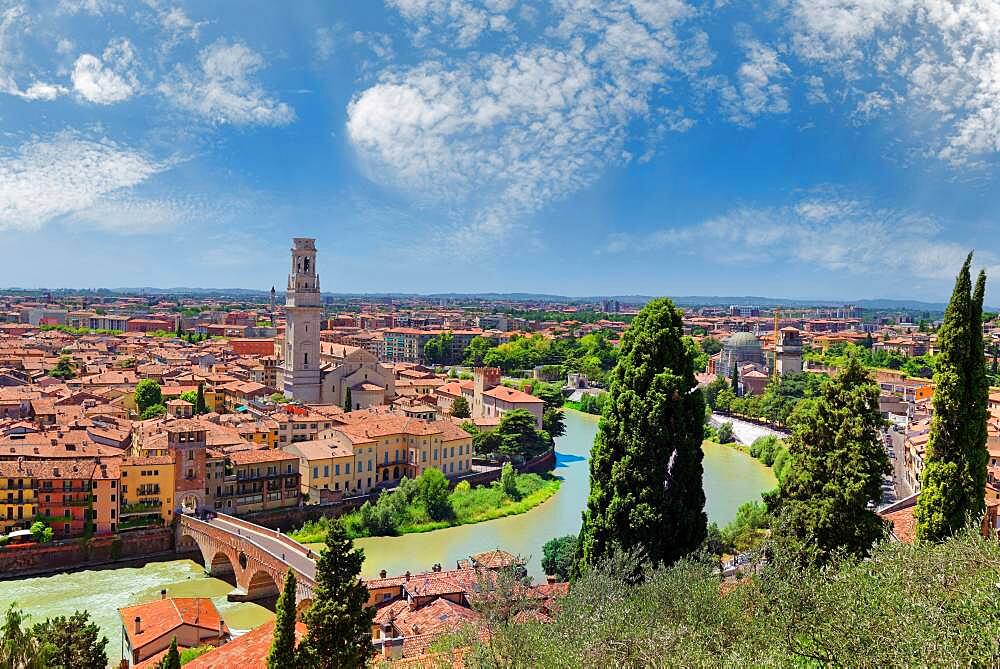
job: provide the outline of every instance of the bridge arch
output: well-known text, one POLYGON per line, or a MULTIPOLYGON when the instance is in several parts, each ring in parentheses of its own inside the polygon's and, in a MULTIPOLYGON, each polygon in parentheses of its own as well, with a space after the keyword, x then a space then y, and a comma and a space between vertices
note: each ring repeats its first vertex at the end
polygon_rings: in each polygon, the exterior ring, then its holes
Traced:
POLYGON ((254 572, 252 576, 246 584, 246 596, 247 600, 263 599, 277 596, 279 591, 279 586, 273 574, 268 569, 261 569, 254 572))
POLYGON ((208 574, 213 577, 218 578, 226 576, 234 576, 236 573, 236 565, 234 565, 230 556, 227 551, 219 549, 213 556, 210 562, 206 561, 205 568, 208 574))

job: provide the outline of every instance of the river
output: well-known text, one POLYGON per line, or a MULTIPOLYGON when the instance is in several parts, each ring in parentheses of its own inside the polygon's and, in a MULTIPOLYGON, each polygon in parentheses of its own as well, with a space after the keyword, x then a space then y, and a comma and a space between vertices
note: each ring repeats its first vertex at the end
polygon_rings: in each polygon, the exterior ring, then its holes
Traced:
MULTIPOLYGON (((557 440, 557 466, 554 473, 564 479, 560 491, 545 503, 527 513, 478 524, 403 536, 360 539, 355 544, 365 550, 364 576, 374 576, 383 568, 391 574, 428 569, 439 561, 446 569, 468 555, 499 547, 529 558, 528 571, 537 578, 541 577, 541 546, 550 538, 578 532, 589 488, 588 457, 597 426, 597 417, 566 410, 566 434, 557 440)), ((150 563, 144 567, 85 571, 10 581, 0 581, 0 605, 4 610, 14 600, 36 620, 87 609, 109 640, 108 655, 113 662, 121 655, 121 628, 117 608, 133 603, 157 598, 162 587, 172 596, 210 596, 233 630, 246 630, 267 621, 273 614, 254 603, 227 603, 225 596, 233 586, 205 575, 201 566, 190 560, 150 563)), ((736 449, 705 443, 704 481, 709 519, 723 525, 731 520, 740 504, 754 499, 777 484, 770 469, 736 449)))

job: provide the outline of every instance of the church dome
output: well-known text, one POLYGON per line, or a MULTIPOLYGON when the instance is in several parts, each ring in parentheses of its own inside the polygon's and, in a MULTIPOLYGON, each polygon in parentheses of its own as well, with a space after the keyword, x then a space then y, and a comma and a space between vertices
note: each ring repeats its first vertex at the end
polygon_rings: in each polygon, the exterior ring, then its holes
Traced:
POLYGON ((746 332, 736 332, 729 337, 725 342, 725 346, 735 349, 738 348, 760 348, 761 344, 757 337, 750 333, 746 332))

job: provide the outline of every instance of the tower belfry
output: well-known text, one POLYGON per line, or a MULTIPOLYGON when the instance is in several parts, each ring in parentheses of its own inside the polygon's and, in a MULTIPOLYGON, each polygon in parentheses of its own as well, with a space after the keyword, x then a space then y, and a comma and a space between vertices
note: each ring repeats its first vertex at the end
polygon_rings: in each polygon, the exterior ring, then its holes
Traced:
POLYGON ((286 396, 305 403, 319 403, 321 395, 320 345, 320 323, 322 311, 319 282, 319 276, 316 272, 316 257, 315 238, 294 238, 291 253, 291 266, 286 295, 286 317, 285 346, 283 366, 283 391, 286 396))

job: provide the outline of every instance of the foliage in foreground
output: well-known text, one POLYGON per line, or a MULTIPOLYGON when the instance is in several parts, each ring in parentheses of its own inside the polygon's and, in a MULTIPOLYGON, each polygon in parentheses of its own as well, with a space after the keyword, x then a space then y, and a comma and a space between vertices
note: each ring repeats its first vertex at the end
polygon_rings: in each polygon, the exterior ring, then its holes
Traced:
POLYGON ((824 567, 800 568, 798 556, 775 554, 770 565, 739 583, 721 587, 714 563, 686 559, 669 568, 646 568, 641 584, 624 583, 619 574, 636 571, 625 564, 605 564, 577 580, 552 623, 522 622, 510 624, 501 618, 490 619, 489 645, 476 643, 465 666, 485 668, 696 667, 743 666, 791 667, 814 666, 894 667, 911 666, 996 666, 1000 658, 1000 606, 995 585, 1000 577, 1000 544, 969 531, 941 544, 923 543, 913 546, 879 541, 870 560, 840 559, 824 567))

